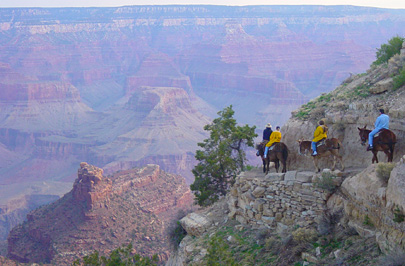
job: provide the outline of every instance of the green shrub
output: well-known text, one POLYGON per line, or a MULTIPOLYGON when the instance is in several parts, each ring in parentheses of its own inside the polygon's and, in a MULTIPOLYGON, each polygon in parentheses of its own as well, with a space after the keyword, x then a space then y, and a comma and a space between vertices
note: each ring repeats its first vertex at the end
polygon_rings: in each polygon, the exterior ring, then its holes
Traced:
POLYGON ((180 243, 187 234, 188 233, 184 230, 179 221, 177 221, 175 226, 171 229, 170 233, 170 237, 172 244, 176 249, 180 243))
POLYGON ((396 54, 399 54, 403 43, 405 38, 397 36, 395 36, 388 41, 388 44, 382 44, 380 48, 378 50, 377 48, 376 56, 377 60, 372 63, 372 65, 380 65, 384 63, 388 62, 388 60, 396 54))
POLYGON ((405 220, 405 216, 398 207, 394 210, 394 217, 393 221, 397 223, 400 223, 404 221, 405 220))
POLYGON ((337 186, 335 182, 334 181, 335 176, 332 175, 334 174, 327 172, 323 172, 320 178, 319 178, 314 181, 314 185, 319 188, 326 190, 332 193, 336 191, 337 186))
POLYGON ((377 166, 376 172, 377 176, 380 180, 386 184, 387 184, 390 177, 391 172, 395 165, 394 163, 379 163, 377 166))
POLYGON ((398 89, 404 85, 405 83, 405 67, 403 67, 399 74, 393 77, 393 89, 394 91, 398 89))
POLYGON ((363 224, 371 227, 374 227, 374 225, 370 219, 368 215, 365 215, 364 219, 363 224))
POLYGON ((159 260, 156 254, 151 258, 142 256, 138 254, 132 254, 132 246, 130 243, 127 247, 123 246, 122 248, 118 248, 112 251, 107 257, 99 256, 99 252, 97 251, 89 255, 75 261, 74 261, 72 265, 89 266, 157 266, 159 261, 159 260))
POLYGON ((292 234, 294 241, 296 241, 298 243, 309 243, 317 239, 317 232, 313 229, 303 228, 299 228, 292 233, 292 234))
POLYGON ((208 253, 206 256, 206 265, 225 265, 234 266, 238 265, 232 255, 230 251, 229 245, 221 238, 217 236, 214 236, 210 239, 208 249, 208 253))

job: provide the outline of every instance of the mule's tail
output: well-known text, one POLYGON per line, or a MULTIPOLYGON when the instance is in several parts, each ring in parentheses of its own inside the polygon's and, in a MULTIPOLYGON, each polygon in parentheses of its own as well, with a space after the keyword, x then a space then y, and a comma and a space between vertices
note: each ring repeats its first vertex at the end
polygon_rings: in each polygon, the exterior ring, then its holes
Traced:
POLYGON ((288 148, 286 145, 283 150, 283 151, 282 155, 284 160, 287 162, 288 154, 288 148))
POLYGON ((390 162, 392 162, 393 158, 395 143, 395 142, 391 143, 388 144, 390 152, 390 162))

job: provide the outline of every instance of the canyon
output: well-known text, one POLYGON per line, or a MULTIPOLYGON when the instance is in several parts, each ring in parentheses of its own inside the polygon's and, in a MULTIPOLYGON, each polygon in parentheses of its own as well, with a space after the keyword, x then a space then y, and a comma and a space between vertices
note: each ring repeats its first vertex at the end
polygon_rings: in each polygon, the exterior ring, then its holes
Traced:
POLYGON ((182 175, 189 185, 193 180, 191 170, 195 163, 194 155, 199 143, 207 136, 202 128, 225 106, 233 105, 238 122, 257 125, 259 134, 264 124, 282 125, 290 116, 290 112, 320 93, 329 92, 352 74, 364 72, 374 59, 376 49, 393 36, 405 34, 405 11, 347 6, 269 6, 253 7, 197 6, 129 6, 116 8, 6 8, 0 10, 0 240, 5 240, 10 229, 22 221, 28 212, 67 193, 76 177, 77 165, 84 161, 103 169, 108 176, 117 172, 156 163, 165 171, 182 175))
POLYGON ((169 234, 169 230, 182 213, 186 213, 191 207, 193 198, 190 190, 181 176, 169 174, 161 170, 159 166, 150 164, 144 167, 118 172, 109 177, 104 177, 102 169, 83 162, 80 166, 77 177, 70 192, 51 204, 40 207, 28 214, 27 221, 12 230, 8 238, 8 254, 9 258, 25 263, 51 263, 55 265, 70 265, 74 260, 98 250, 102 255, 106 255, 116 247, 131 243, 133 247, 133 251, 144 256, 151 256, 156 253, 160 260, 164 261, 168 258, 171 244, 169 234))

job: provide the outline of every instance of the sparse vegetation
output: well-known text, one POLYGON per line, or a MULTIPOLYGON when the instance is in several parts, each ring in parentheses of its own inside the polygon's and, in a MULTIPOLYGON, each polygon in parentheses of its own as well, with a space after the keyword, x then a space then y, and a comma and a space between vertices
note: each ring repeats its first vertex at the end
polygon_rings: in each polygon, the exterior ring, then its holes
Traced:
POLYGON ((328 172, 323 172, 320 178, 316 179, 314 183, 315 186, 322 189, 326 190, 332 193, 336 191, 337 187, 337 186, 334 180, 336 178, 332 173, 328 172))
POLYGON ((399 74, 393 77, 393 89, 394 91, 398 89, 403 86, 404 86, 405 82, 405 67, 403 67, 399 73, 399 74))
POLYGON ((394 217, 393 221, 397 223, 401 223, 402 222, 405 220, 405 216, 402 212, 397 206, 396 209, 394 211, 394 217))
POLYGON ((380 48, 378 50, 377 48, 376 56, 376 60, 371 64, 374 65, 380 65, 384 63, 388 62, 388 60, 396 54, 399 54, 402 47, 403 41, 404 43, 405 38, 397 36, 395 36, 389 40, 387 44, 382 44, 380 48))
POLYGON ((103 256, 100 256, 99 252, 97 251, 89 255, 75 261, 74 261, 72 265, 83 266, 153 266, 158 265, 159 260, 156 254, 151 258, 142 256, 138 254, 133 254, 132 252, 133 248, 131 244, 127 245, 129 246, 124 246, 116 249, 112 251, 107 257, 103 256))
POLYGON ((395 164, 393 163, 379 163, 377 166, 376 172, 377 176, 383 183, 387 184, 390 177, 391 172, 395 166, 395 164))
POLYGON ((308 242, 306 243, 313 242, 317 237, 317 233, 314 229, 306 228, 299 228, 292 233, 292 234, 294 241, 296 241, 298 243, 303 243, 308 242))
POLYGON ((370 227, 374 227, 374 225, 368 215, 365 215, 364 219, 363 224, 370 227))
POLYGON ((171 231, 170 234, 170 238, 174 247, 177 248, 181 241, 187 234, 188 233, 184 230, 179 221, 178 222, 177 220, 176 225, 171 231))

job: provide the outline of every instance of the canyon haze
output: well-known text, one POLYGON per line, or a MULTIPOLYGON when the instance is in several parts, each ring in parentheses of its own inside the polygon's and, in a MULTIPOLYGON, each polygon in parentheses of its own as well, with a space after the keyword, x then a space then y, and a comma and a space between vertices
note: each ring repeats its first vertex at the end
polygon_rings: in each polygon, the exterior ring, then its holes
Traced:
POLYGON ((259 134, 265 124, 282 125, 290 116, 290 112, 313 97, 333 89, 352 73, 363 73, 375 58, 376 48, 395 35, 405 36, 405 10, 398 10, 343 6, 256 6, 236 7, 214 6, 128 6, 115 8, 0 8, 0 239, 4 240, 13 226, 22 221, 29 210, 54 200, 70 190, 80 163, 84 161, 104 169, 105 174, 153 163, 158 165, 165 171, 182 175, 189 184, 193 179, 191 171, 195 163, 194 154, 198 143, 208 136, 202 128, 225 106, 233 105, 237 122, 257 125, 259 134))

